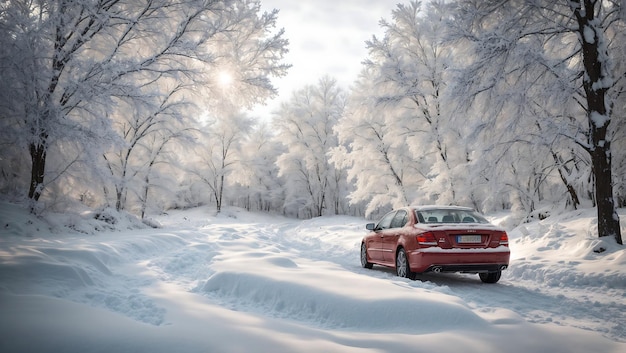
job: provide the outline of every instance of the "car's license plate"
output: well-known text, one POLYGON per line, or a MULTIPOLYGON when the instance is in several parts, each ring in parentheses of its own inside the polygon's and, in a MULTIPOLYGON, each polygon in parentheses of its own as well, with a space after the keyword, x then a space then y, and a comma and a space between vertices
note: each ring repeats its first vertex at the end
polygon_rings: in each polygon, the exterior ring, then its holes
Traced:
POLYGON ((482 239, 481 235, 461 235, 457 236, 457 243, 480 243, 482 239))

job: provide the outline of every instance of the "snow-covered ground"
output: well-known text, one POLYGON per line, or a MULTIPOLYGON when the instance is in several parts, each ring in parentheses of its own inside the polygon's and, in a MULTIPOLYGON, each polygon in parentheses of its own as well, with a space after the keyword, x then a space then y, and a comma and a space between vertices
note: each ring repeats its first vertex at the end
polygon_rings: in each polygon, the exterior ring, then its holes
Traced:
MULTIPOLYGON (((117 219, 114 227, 76 217, 59 216, 55 222, 34 218, 11 204, 0 204, 0 352, 428 352, 626 352, 626 250, 613 241, 596 239, 594 210, 572 212, 510 230, 512 263, 498 284, 483 284, 476 275, 451 274, 423 275, 416 282, 397 277, 387 268, 362 269, 359 262, 359 246, 366 220, 340 216, 301 221, 231 209, 216 216, 207 208, 173 212, 155 218, 162 228, 133 229, 125 219, 117 219)), ((507 224, 507 215, 498 215, 493 222, 507 224)))

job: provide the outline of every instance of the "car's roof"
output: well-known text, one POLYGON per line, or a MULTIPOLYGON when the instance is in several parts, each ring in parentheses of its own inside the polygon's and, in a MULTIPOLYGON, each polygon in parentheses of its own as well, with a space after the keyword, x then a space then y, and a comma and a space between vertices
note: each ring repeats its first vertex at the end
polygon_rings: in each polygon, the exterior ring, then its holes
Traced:
POLYGON ((458 210, 474 211, 472 208, 460 206, 453 206, 447 205, 449 206, 435 205, 413 205, 408 207, 418 211, 425 210, 441 209, 458 210))

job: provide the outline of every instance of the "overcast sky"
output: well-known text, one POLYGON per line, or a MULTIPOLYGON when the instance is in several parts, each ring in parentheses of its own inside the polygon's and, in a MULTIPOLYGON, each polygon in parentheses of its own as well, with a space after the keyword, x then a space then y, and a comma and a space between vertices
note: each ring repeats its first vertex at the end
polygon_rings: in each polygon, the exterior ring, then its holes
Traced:
POLYGON ((378 25, 381 18, 390 19, 392 10, 400 0, 261 0, 264 11, 279 9, 277 28, 285 28, 285 36, 289 41, 289 52, 284 62, 293 65, 286 77, 280 80, 274 79, 273 83, 279 90, 279 97, 269 102, 266 107, 255 109, 254 115, 269 114, 279 106, 279 102, 288 100, 294 90, 298 90, 307 84, 316 84, 319 78, 327 74, 337 79, 340 85, 347 88, 356 78, 367 53, 364 42, 374 34, 379 35, 383 32, 378 25))

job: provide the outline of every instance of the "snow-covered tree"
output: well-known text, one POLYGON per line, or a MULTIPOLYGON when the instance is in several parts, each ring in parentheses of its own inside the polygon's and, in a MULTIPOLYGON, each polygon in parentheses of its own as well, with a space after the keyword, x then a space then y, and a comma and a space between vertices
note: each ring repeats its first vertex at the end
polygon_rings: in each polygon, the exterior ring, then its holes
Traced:
MULTIPOLYGON (((350 103, 335 128, 340 146, 332 150, 332 162, 339 168, 346 169, 348 180, 355 183, 354 189, 349 195, 350 204, 365 203, 365 215, 377 214, 379 209, 387 210, 391 207, 399 207, 409 204, 415 193, 425 178, 416 168, 419 164, 419 160, 415 160, 407 147, 403 137, 393 133, 394 129, 387 124, 385 109, 373 101, 369 93, 374 91, 370 80, 363 78, 356 85, 350 98, 350 103)), ((367 70, 363 71, 362 76, 367 75, 367 70)))
MULTIPOLYGON (((589 157, 595 186, 595 201, 598 211, 598 231, 600 236, 612 236, 622 243, 618 216, 616 212, 613 191, 611 143, 613 138, 611 124, 615 79, 613 60, 619 59, 610 53, 616 44, 608 39, 616 26, 623 27, 623 3, 619 1, 579 0, 541 1, 517 1, 513 0, 485 1, 466 0, 456 2, 454 20, 450 22, 453 37, 462 39, 471 49, 468 56, 472 61, 465 67, 457 85, 464 96, 473 99, 480 95, 489 97, 486 112, 490 112, 496 122, 500 118, 509 119, 498 124, 511 126, 510 132, 527 136, 527 127, 537 123, 541 123, 540 138, 547 145, 560 139, 569 139, 569 145, 586 151, 589 157), (515 114, 501 114, 507 110, 515 114)), ((557 154, 555 161, 562 160, 560 148, 553 151, 557 154)))
POLYGON ((286 181, 284 212, 298 216, 309 217, 322 216, 326 210, 336 213, 342 200, 334 199, 346 179, 340 176, 342 171, 334 167, 329 161, 328 152, 339 144, 332 130, 345 108, 345 93, 337 85, 336 81, 329 77, 322 77, 316 86, 308 85, 292 94, 292 98, 282 104, 275 117, 277 132, 276 138, 285 145, 286 152, 278 157, 279 177, 286 181))
POLYGON ((274 138, 274 134, 269 123, 261 123, 250 133, 242 143, 241 150, 241 162, 236 165, 231 180, 236 184, 230 186, 233 195, 231 202, 248 210, 257 210, 269 212, 280 211, 284 201, 284 191, 278 176, 279 171, 276 162, 279 155, 285 153, 285 148, 283 144, 274 138))
POLYGON ((370 198, 367 214, 386 204, 395 207, 418 201, 436 201, 440 203, 457 203, 459 198, 458 186, 454 176, 457 165, 465 162, 466 146, 458 143, 460 136, 460 129, 450 123, 450 112, 444 99, 447 83, 447 68, 450 64, 450 49, 441 44, 445 14, 441 5, 433 2, 423 10, 421 2, 412 1, 405 5, 399 4, 392 12, 392 21, 381 20, 381 25, 385 32, 383 39, 374 37, 366 43, 370 54, 364 63, 365 68, 351 98, 350 109, 337 128, 342 144, 349 143, 347 159, 351 160, 350 173, 357 181, 356 190, 351 195, 353 202, 370 198), (359 131, 358 135, 350 135, 353 130, 359 131), (361 160, 368 160, 367 165, 361 165, 361 160))
POLYGON ((183 86, 177 85, 168 90, 162 90, 166 94, 162 97, 154 97, 155 102, 147 102, 143 105, 136 102, 127 102, 126 108, 122 109, 117 117, 113 118, 113 127, 123 139, 125 143, 102 155, 111 174, 110 179, 113 185, 115 198, 115 209, 120 210, 126 208, 127 195, 129 191, 138 194, 143 194, 145 199, 148 191, 145 182, 149 177, 151 168, 167 142, 171 142, 172 137, 177 135, 184 130, 186 116, 183 110, 186 104, 184 101, 178 100, 176 96, 183 86))
MULTIPOLYGON (((0 57, 0 118, 9 131, 2 135, 2 143, 16 144, 30 155, 29 198, 37 202, 51 181, 46 170, 51 153, 64 153, 66 144, 80 146, 82 166, 93 165, 102 159, 97 157, 125 143, 112 124, 113 117, 133 113, 118 110, 136 102, 145 103, 146 94, 154 96, 154 91, 147 89, 165 82, 196 83, 195 90, 205 95, 207 104, 220 100, 219 85, 211 84, 228 66, 241 104, 254 104, 276 93, 268 77, 283 75, 288 66, 280 63, 285 52, 287 43, 282 37, 283 32, 272 33, 278 11, 260 14, 260 0, 209 1, 203 0, 101 1, 79 0, 39 1, 14 0, 0 4, 0 35, 4 52, 0 57)), ((54 169, 67 170, 69 166, 54 169)))
MULTIPOLYGON (((451 204, 459 203, 466 188, 463 181, 456 178, 455 172, 458 165, 462 165, 466 160, 468 144, 460 144, 463 123, 458 125, 452 119, 452 113, 446 100, 447 84, 450 78, 448 71, 452 58, 452 51, 450 47, 442 44, 441 39, 445 31, 446 9, 441 3, 431 2, 426 6, 422 6, 421 2, 413 1, 406 5, 399 5, 392 13, 394 23, 382 22, 385 33, 385 39, 389 44, 382 46, 376 46, 374 41, 370 42, 370 53, 375 50, 382 51, 385 60, 380 63, 382 74, 377 83, 378 88, 390 85, 392 101, 396 101, 396 108, 401 109, 402 115, 398 119, 406 122, 398 122, 394 125, 407 129, 405 133, 407 143, 415 156, 428 156, 430 165, 421 166, 421 171, 429 177, 421 189, 426 198, 440 203, 451 204), (428 173, 423 167, 429 168, 428 173)), ((383 101, 388 98, 383 96, 383 101)))
MULTIPOLYGON (((143 217, 148 206, 148 198, 151 187, 160 187, 167 190, 168 185, 154 184, 153 174, 164 168, 154 168, 158 164, 166 162, 171 163, 170 158, 164 155, 168 152, 168 145, 190 140, 194 129, 189 127, 196 125, 193 116, 192 104, 184 99, 185 87, 177 82, 171 82, 172 86, 168 88, 163 81, 156 87, 148 87, 153 93, 144 95, 141 103, 137 100, 129 101, 119 100, 119 113, 112 116, 113 128, 125 141, 102 155, 110 175, 104 179, 110 181, 104 185, 106 195, 114 195, 114 205, 117 210, 133 208, 140 208, 140 212, 143 217), (129 193, 133 201, 128 204, 129 193), (114 189, 112 193, 108 188, 114 189)), ((173 173, 177 172, 173 168, 166 172, 173 173)), ((161 177, 162 182, 169 179, 161 177)))
POLYGON ((231 183, 229 179, 235 170, 237 165, 241 163, 241 148, 242 142, 251 130, 252 122, 250 118, 241 113, 222 114, 217 118, 209 118, 205 130, 200 132, 199 140, 200 144, 195 154, 195 158, 190 158, 186 162, 190 171, 209 189, 216 206, 217 212, 221 212, 222 206, 225 199, 226 185, 231 183))

